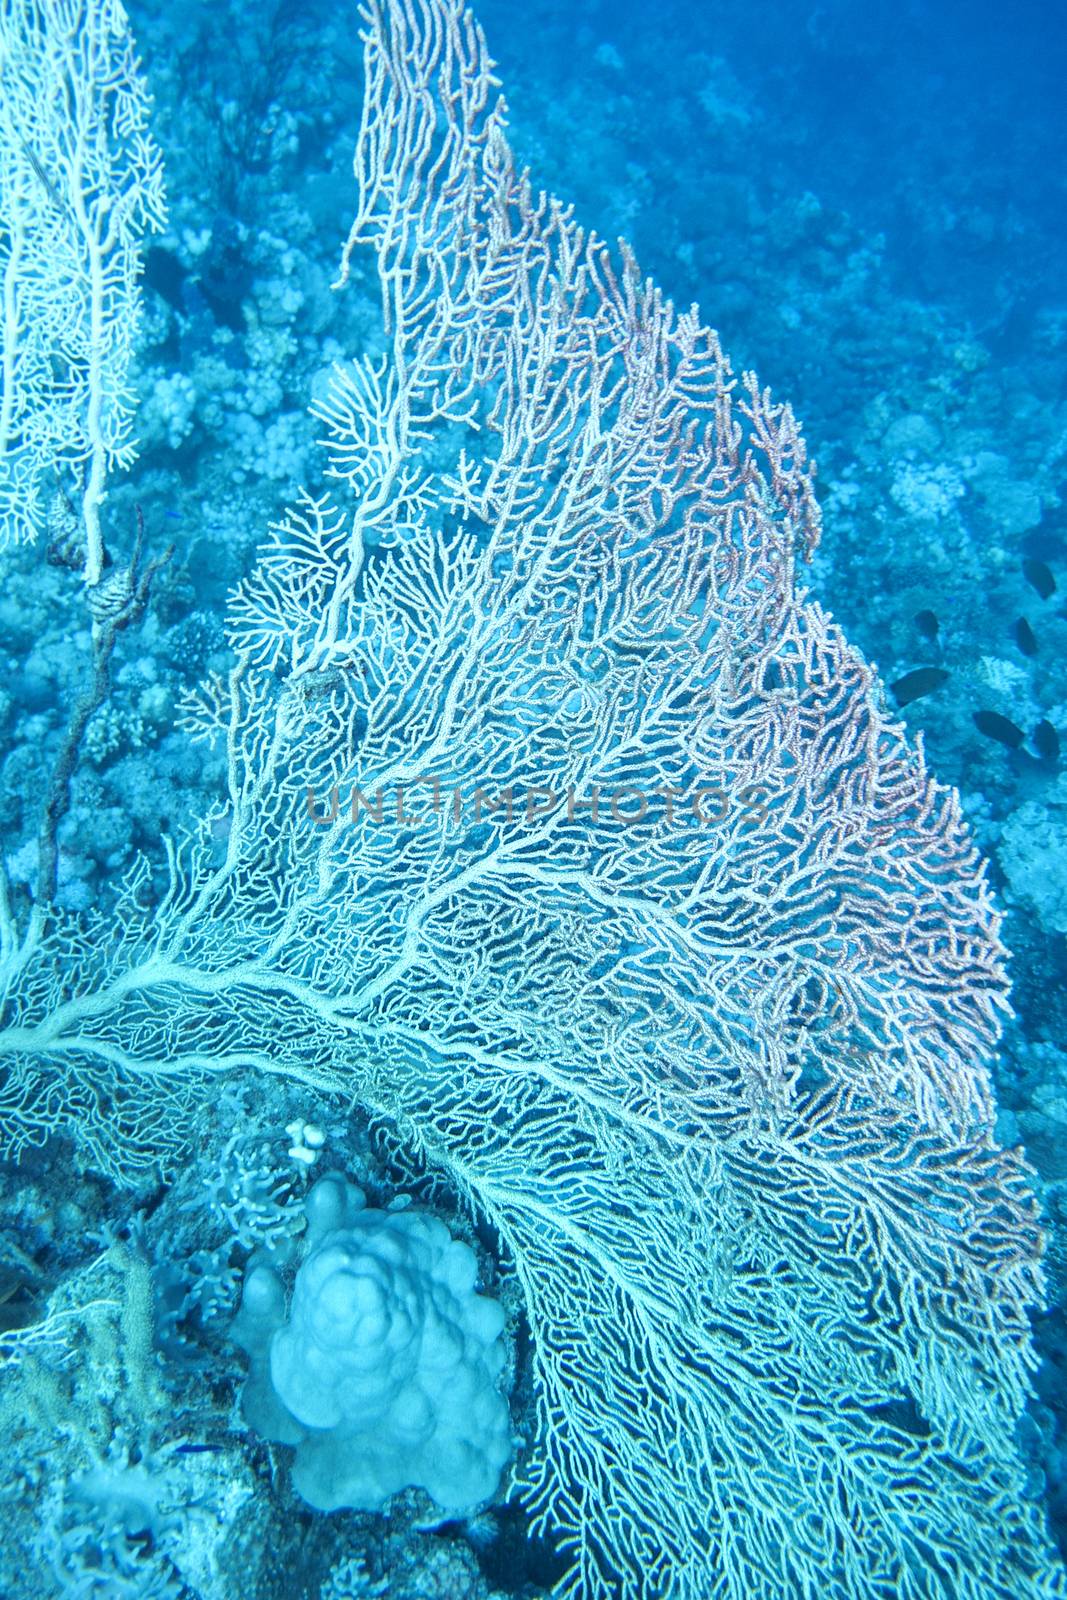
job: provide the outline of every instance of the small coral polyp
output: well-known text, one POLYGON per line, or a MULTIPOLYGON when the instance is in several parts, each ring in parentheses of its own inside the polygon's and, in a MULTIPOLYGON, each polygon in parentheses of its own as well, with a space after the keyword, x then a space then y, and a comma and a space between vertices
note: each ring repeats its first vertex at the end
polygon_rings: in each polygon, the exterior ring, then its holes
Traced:
POLYGON ((306 1247, 287 1310, 279 1257, 260 1252, 248 1264, 241 1308, 232 1335, 251 1357, 243 1404, 247 1422, 267 1439, 295 1446, 294 1486, 316 1510, 379 1510, 394 1493, 411 1486, 423 1488, 445 1512, 468 1510, 492 1496, 511 1451, 510 1415, 497 1383, 504 1364, 504 1313, 499 1302, 476 1293, 477 1258, 439 1219, 415 1210, 368 1210, 363 1192, 338 1175, 321 1179, 308 1194, 306 1247))

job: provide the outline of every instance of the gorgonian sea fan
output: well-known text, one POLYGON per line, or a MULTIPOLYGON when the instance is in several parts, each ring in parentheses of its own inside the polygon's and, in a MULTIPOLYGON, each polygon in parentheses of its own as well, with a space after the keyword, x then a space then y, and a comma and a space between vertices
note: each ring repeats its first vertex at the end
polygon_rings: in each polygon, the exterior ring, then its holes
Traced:
POLYGON ((65 1000, 40 979, 41 950, 26 958, 18 1053, 22 1118, 48 1065, 83 1109, 150 1086, 156 1101, 208 1073, 253 1066, 359 1098, 460 1190, 497 1231, 525 1300, 539 1421, 518 1458, 512 1488, 572 1559, 557 1592, 589 1600, 1049 1596, 1065 1593, 1013 1442, 1028 1387, 1040 1236, 1023 1164, 994 1146, 988 1066, 1006 993, 995 912, 955 795, 937 786, 882 705, 872 672, 796 582, 795 563, 819 530, 809 470, 792 414, 727 366, 716 339, 514 170, 481 32, 457 0, 368 8, 366 96, 356 159, 359 201, 341 278, 361 243, 375 250, 389 340, 386 358, 345 364, 321 408, 331 492, 304 498, 278 526, 230 608, 237 669, 189 703, 188 726, 225 738, 229 793, 222 860, 205 834, 174 856, 167 899, 130 915, 91 994, 65 1000))
POLYGON ((954 794, 939 788, 883 710, 871 672, 795 582, 794 558, 818 537, 818 513, 795 420, 747 376, 736 385, 714 336, 666 303, 622 247, 620 263, 514 168, 481 32, 461 4, 369 7, 366 93, 356 164, 360 201, 341 276, 360 242, 376 249, 391 359, 341 373, 324 410, 332 475, 349 486, 351 515, 311 500, 282 526, 231 615, 236 648, 300 681, 339 675, 304 778, 379 788, 418 775, 435 801, 426 825, 386 837, 340 816, 318 850, 353 899, 349 1013, 374 1032, 373 1067, 352 1062, 366 1092, 490 1217, 514 1258, 533 1334, 541 1422, 516 1486, 576 1556, 566 1590, 584 1595, 1009 1594, 1060 1592, 1036 1509, 1025 1502, 1011 1438, 1030 1364, 1026 1311, 1037 1293, 1035 1211, 1017 1158, 994 1149, 987 1068, 1005 988, 995 914, 954 794), (514 795, 521 814, 450 818, 440 793, 514 795), (657 816, 579 811, 564 796, 657 796, 657 816), (678 820, 696 786, 715 797, 713 827, 678 820), (391 906, 370 942, 362 924, 368 893, 391 906), (330 563, 329 603, 312 591, 330 563))
POLYGON ((138 335, 144 235, 164 228, 166 215, 161 159, 149 129, 149 101, 121 0, 0 0, 0 394, 0 545, 33 540, 49 525, 55 538, 57 494, 78 503, 77 526, 69 531, 72 548, 84 553, 86 581, 98 584, 105 564, 100 518, 109 473, 130 467, 137 453, 132 431, 134 396, 131 373, 138 335))

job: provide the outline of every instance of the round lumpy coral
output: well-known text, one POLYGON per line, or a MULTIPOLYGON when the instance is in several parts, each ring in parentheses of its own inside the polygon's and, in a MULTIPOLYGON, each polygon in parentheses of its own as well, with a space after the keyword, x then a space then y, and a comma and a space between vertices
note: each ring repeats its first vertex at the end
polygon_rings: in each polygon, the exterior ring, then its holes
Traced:
POLYGON ((296 1446, 293 1484, 314 1508, 378 1510, 391 1495, 408 1486, 422 1487, 445 1511, 465 1510, 492 1496, 511 1450, 510 1416, 497 1381, 504 1362, 504 1313, 498 1302, 476 1293, 476 1256, 440 1220, 421 1212, 367 1210, 362 1192, 339 1177, 323 1178, 308 1195, 307 1247, 286 1313, 281 1278, 269 1258, 252 1259, 233 1335, 252 1357, 244 1404, 246 1420, 266 1437, 296 1446))

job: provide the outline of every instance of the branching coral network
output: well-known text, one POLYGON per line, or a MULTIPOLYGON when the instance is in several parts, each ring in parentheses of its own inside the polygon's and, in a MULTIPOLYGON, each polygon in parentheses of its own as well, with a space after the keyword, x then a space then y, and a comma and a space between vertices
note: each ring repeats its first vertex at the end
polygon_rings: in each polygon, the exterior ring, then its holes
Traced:
POLYGON ((65 1125, 113 1172, 161 1158, 216 1073, 251 1067, 359 1098, 453 1184, 496 1231, 526 1300, 538 1414, 511 1487, 572 1561, 558 1593, 590 1600, 772 1596, 1030 1597, 1064 1592, 1013 1442, 1033 1363, 1026 1315, 1039 1296, 1039 1230, 1024 1166, 994 1145, 988 1066, 1006 993, 996 915, 958 804, 884 713, 873 673, 797 582, 796 564, 819 533, 810 470, 792 413, 731 369, 695 311, 680 312, 514 167, 482 33, 459 0, 392 0, 365 11, 366 94, 355 165, 359 197, 340 280, 358 248, 377 253, 389 356, 341 365, 323 408, 327 486, 283 517, 231 604, 232 672, 189 695, 184 725, 227 750, 228 799, 197 836, 170 850, 165 891, 142 862, 112 923, 54 914, 28 932, 3 908, 4 1119, 11 1148, 65 1125), (714 810, 636 803, 632 797, 719 795, 714 810), (371 799, 313 814, 307 799, 337 791, 371 799), (485 797, 477 816, 442 801, 455 791, 485 797), (551 797, 534 815, 508 798, 535 788, 551 797), (411 805, 375 809, 374 796, 400 787, 411 805), (592 801, 626 791, 628 808, 592 801))
POLYGON ((71 539, 88 585, 98 584, 106 564, 101 515, 109 473, 135 460, 131 372, 140 312, 141 242, 145 232, 161 230, 166 216, 161 158, 148 129, 149 104, 121 0, 0 0, 0 544, 32 540, 70 520, 63 539, 71 539))

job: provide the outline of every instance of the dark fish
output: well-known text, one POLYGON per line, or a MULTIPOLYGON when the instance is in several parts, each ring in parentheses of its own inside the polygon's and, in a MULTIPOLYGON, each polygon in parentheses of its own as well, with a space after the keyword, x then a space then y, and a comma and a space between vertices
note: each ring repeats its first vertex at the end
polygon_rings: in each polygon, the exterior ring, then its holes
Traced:
POLYGON ((174 309, 184 310, 183 294, 188 273, 172 252, 157 246, 149 249, 145 254, 144 277, 146 283, 157 290, 174 309))
POLYGON ((1034 730, 1033 739, 1033 744, 1042 760, 1050 764, 1058 764, 1060 753, 1060 742, 1059 735, 1055 727, 1046 719, 1042 719, 1034 730))
POLYGON ((1010 719, 996 712, 984 710, 973 713, 973 720, 978 730, 985 736, 1013 749, 1019 748, 1025 742, 1025 735, 1010 719))
POLYGON ((950 677, 947 670, 936 667, 921 667, 909 672, 892 684, 891 689, 896 699, 898 706, 903 707, 940 687, 950 677))
POLYGON ((936 614, 930 609, 923 609, 916 613, 913 620, 920 633, 928 640, 936 641, 939 630, 939 623, 936 614))
POLYGON ((1032 628, 1025 618, 1018 618, 1015 627, 1015 637, 1019 648, 1026 656, 1034 656, 1037 651, 1037 640, 1032 628))
POLYGON ((1023 573, 1027 580, 1037 592, 1041 599, 1048 599, 1056 590, 1057 586, 1055 578, 1051 571, 1044 561, 1031 557, 1023 561, 1023 573))

